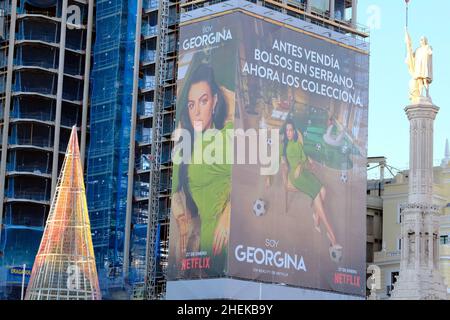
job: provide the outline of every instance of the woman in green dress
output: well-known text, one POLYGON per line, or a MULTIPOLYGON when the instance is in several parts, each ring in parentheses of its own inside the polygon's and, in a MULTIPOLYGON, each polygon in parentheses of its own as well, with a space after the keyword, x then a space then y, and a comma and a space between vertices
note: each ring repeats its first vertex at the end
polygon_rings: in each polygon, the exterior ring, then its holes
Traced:
MULTIPOLYGON (((227 90, 218 86, 215 80, 213 69, 205 64, 200 64, 188 78, 180 97, 180 127, 190 133, 191 154, 186 156, 175 153, 174 157, 180 156, 184 159, 173 166, 173 183, 172 212, 176 220, 179 231, 179 258, 183 259, 187 257, 197 256, 209 259, 209 263, 204 263, 204 269, 200 274, 216 275, 224 272, 226 267, 225 260, 229 235, 230 213, 231 164, 222 159, 213 163, 202 161, 198 164, 194 155, 199 154, 204 155, 206 149, 217 139, 230 138, 228 129, 233 129, 233 121, 228 121, 229 111, 225 94, 227 90), (195 220, 200 225, 196 229, 195 220)), ((225 148, 228 144, 224 142, 222 155, 227 155, 225 148)))
POLYGON ((303 139, 301 133, 297 130, 293 121, 289 119, 285 122, 283 129, 283 142, 281 145, 282 165, 286 167, 289 181, 293 187, 309 196, 312 200, 314 227, 320 233, 320 223, 323 222, 327 232, 327 236, 331 244, 330 255, 333 260, 339 260, 342 247, 337 243, 335 235, 326 215, 323 204, 325 199, 326 191, 323 185, 313 173, 307 169, 308 162, 312 165, 312 161, 306 155, 303 148, 303 139))

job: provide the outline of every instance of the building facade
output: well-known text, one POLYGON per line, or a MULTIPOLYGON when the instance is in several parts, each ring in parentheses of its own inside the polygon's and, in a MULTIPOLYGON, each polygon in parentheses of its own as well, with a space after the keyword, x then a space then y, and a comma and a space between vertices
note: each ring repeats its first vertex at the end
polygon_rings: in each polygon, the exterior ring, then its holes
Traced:
POLYGON ((50 207, 51 197, 55 190, 58 176, 64 157, 72 126, 76 126, 80 137, 82 157, 86 150, 88 108, 87 99, 89 91, 90 49, 89 43, 92 25, 88 25, 93 13, 93 5, 83 0, 46 1, 40 0, 5 0, 0 2, 2 17, 1 62, 1 143, 2 149, 0 167, 0 297, 4 299, 20 299, 22 272, 29 274, 40 242, 50 207))
MULTIPOLYGON (((374 254, 373 263, 381 268, 381 289, 377 290, 377 296, 382 299, 389 299, 393 286, 399 273, 401 248, 402 244, 400 238, 402 204, 406 203, 408 198, 408 171, 403 171, 397 174, 393 182, 385 186, 383 198, 383 240, 382 249, 374 254)), ((450 244, 448 241, 450 234, 450 167, 448 161, 448 153, 440 166, 434 167, 433 202, 443 209, 440 218, 440 270, 445 282, 446 286, 450 288, 450 244)))
POLYGON ((374 252, 381 251, 382 241, 383 202, 382 198, 385 185, 392 183, 392 179, 385 179, 386 157, 368 157, 368 167, 375 165, 375 166, 367 170, 378 169, 379 173, 376 178, 367 180, 367 204, 366 227, 367 240, 366 243, 366 261, 368 265, 373 263, 374 252))

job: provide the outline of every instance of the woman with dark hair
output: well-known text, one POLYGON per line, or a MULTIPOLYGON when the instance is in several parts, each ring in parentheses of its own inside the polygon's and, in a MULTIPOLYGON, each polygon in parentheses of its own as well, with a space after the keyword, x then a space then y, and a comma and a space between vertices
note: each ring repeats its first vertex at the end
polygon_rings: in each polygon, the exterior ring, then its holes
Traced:
MULTIPOLYGON (((179 251, 180 258, 184 258, 187 252, 202 252, 215 259, 210 259, 210 268, 205 272, 215 274, 223 271, 229 234, 231 177, 231 164, 224 160, 210 164, 203 161, 197 164, 191 155, 195 154, 204 154, 205 149, 214 145, 216 139, 230 138, 225 130, 233 128, 233 123, 227 119, 231 102, 226 99, 227 89, 219 87, 216 82, 213 69, 205 64, 200 64, 188 78, 181 93, 179 101, 179 127, 189 132, 191 151, 190 155, 182 155, 183 160, 174 165, 173 175, 174 179, 172 205, 172 210, 178 224, 180 235, 179 251), (198 220, 200 224, 199 231, 194 230, 192 222, 198 220)), ((223 140, 223 157, 227 154, 225 147, 230 145, 223 140)))
POLYGON ((287 178, 293 187, 309 196, 312 200, 314 226, 317 231, 321 233, 320 223, 323 222, 327 231, 327 236, 331 244, 330 255, 333 260, 339 260, 342 247, 337 242, 332 228, 325 213, 323 204, 326 191, 324 187, 314 174, 307 169, 307 163, 312 161, 306 155, 303 148, 303 138, 301 133, 297 130, 293 120, 287 119, 282 129, 283 135, 283 141, 281 145, 282 164, 287 170, 287 178))

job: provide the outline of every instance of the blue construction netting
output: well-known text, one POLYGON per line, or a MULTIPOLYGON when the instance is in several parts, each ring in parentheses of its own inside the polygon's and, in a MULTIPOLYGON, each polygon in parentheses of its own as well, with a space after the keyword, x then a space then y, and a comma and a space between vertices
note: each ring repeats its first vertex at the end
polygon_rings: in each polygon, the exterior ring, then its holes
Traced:
POLYGON ((96 5, 96 36, 94 48, 94 62, 91 78, 92 84, 90 122, 90 142, 87 163, 87 198, 90 215, 93 241, 101 289, 105 297, 109 296, 110 291, 124 286, 123 261, 125 219, 126 211, 129 143, 130 139, 131 109, 133 82, 133 71, 136 17, 137 10, 136 1, 116 0, 97 0, 96 5))

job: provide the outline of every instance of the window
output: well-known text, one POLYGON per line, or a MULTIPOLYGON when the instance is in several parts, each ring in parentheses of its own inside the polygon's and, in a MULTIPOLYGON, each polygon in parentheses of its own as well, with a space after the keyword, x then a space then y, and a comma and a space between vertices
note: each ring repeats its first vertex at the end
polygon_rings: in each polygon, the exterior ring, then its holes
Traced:
POLYGON ((394 288, 394 284, 396 283, 397 279, 398 275, 399 277, 399 272, 397 271, 395 272, 391 272, 391 276, 390 283, 387 287, 387 296, 390 297, 391 295, 391 293, 394 288))
POLYGON ((369 236, 373 236, 374 217, 368 215, 366 218, 366 234, 369 236))
POLYGON ((398 224, 402 223, 402 214, 403 210, 404 210, 400 204, 398 204, 397 215, 397 223, 400 223, 398 224))
POLYGON ((399 239, 398 237, 397 242, 397 250, 399 250, 400 252, 401 248, 402 242, 400 237, 399 239))
POLYGON ((373 243, 367 242, 366 245, 366 262, 368 262, 372 263, 374 258, 373 255, 373 243))
POLYGON ((440 244, 443 245, 447 244, 449 243, 448 236, 449 235, 444 235, 440 236, 440 244))
POLYGON ((314 9, 320 12, 325 12, 329 10, 329 1, 327 0, 311 0, 311 5, 312 9, 314 9))

